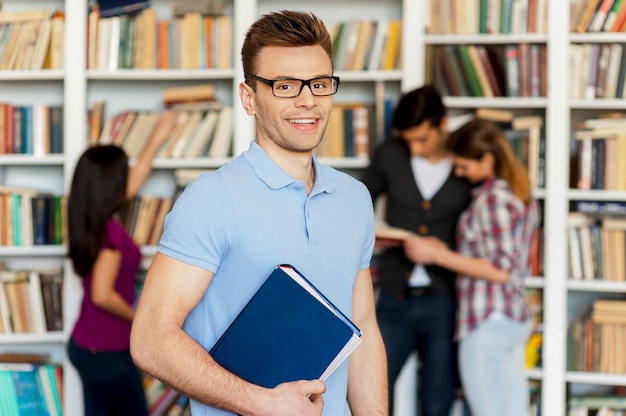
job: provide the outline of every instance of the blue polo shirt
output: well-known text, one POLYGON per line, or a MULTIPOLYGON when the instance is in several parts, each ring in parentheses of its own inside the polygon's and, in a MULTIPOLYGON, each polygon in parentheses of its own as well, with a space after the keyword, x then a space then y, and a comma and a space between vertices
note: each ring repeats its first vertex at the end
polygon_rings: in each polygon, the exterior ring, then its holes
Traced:
MULTIPOLYGON (((159 249, 160 253, 216 273, 200 303, 189 313, 183 329, 208 351, 277 264, 292 264, 350 318, 352 314, 352 293, 358 271, 369 267, 375 238, 373 211, 370 194, 362 183, 344 173, 320 164, 313 158, 316 177, 313 191, 307 196, 304 181, 295 180, 279 167, 254 141, 249 149, 216 171, 203 174, 186 188, 167 217, 159 249)), ((348 366, 347 359, 327 380, 327 391, 324 395, 324 416, 350 415, 346 400, 348 366)), ((226 415, 232 414, 192 402, 193 416, 226 415)), ((180 276, 182 285, 186 276, 180 276)))

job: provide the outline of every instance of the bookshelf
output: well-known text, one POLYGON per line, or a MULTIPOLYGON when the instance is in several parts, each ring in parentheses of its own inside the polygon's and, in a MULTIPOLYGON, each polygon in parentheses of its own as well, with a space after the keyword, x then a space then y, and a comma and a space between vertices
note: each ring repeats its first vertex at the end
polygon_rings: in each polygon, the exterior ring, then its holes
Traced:
MULTIPOLYGON (((542 201, 545 237, 544 277, 528 279, 528 287, 544 289, 544 308, 543 368, 529 371, 529 376, 542 384, 542 414, 566 415, 566 396, 572 387, 593 385, 626 386, 623 375, 571 372, 566 370, 566 341, 568 324, 577 312, 579 294, 586 299, 607 293, 623 297, 626 286, 618 282, 575 282, 567 279, 567 216, 571 202, 580 200, 625 201, 626 193, 618 191, 585 191, 572 189, 569 182, 571 134, 575 122, 603 112, 623 110, 623 100, 614 98, 587 100, 569 98, 569 48, 571 43, 625 43, 624 33, 570 33, 568 19, 563 18, 577 1, 547 1, 547 29, 546 33, 476 34, 426 34, 429 4, 448 3, 407 0, 347 0, 343 1, 231 0, 226 2, 226 13, 233 18, 232 68, 203 70, 127 70, 107 71, 86 69, 88 4, 81 0, 6 0, 2 11, 44 9, 65 11, 65 42, 73 46, 64 50, 64 68, 59 70, 0 71, 0 86, 4 101, 21 104, 41 102, 64 105, 64 154, 41 157, 22 155, 0 155, 0 184, 32 187, 35 183, 43 190, 63 194, 67 188, 75 162, 87 143, 86 111, 99 99, 107 102, 107 117, 124 108, 158 109, 161 89, 168 86, 195 85, 206 81, 216 85, 220 101, 233 105, 234 113, 233 153, 240 154, 254 136, 254 122, 238 104, 238 85, 242 80, 239 52, 247 26, 263 13, 286 8, 309 9, 328 22, 346 21, 356 17, 364 19, 397 18, 402 19, 401 68, 388 71, 336 71, 341 78, 340 90, 335 99, 336 103, 365 102, 380 108, 386 100, 395 101, 399 93, 420 85, 429 78, 429 48, 448 45, 502 45, 524 43, 546 45, 547 95, 535 97, 475 97, 447 96, 444 101, 453 113, 463 113, 478 107, 510 109, 521 115, 541 115, 544 119, 546 179, 544 188, 535 190, 536 197, 542 201)), ((81 414, 80 381, 65 357, 64 345, 77 313, 81 292, 80 283, 72 273, 63 246, 0 247, 1 260, 20 263, 33 261, 63 266, 65 271, 65 328, 64 333, 0 335, 0 351, 17 349, 50 354, 55 361, 65 362, 65 414, 71 416, 81 414)), ((217 168, 230 159, 157 159, 154 163, 155 170, 142 193, 163 195, 174 192, 173 170, 180 168, 217 168)), ((406 385, 395 416, 411 415, 413 382, 409 368, 401 382, 406 385)), ((366 166, 367 160, 352 158, 323 160, 341 169, 356 172, 366 166)), ((152 4, 159 17, 168 17, 171 0, 154 0, 152 4)), ((155 247, 145 247, 141 250, 147 259, 155 253, 155 247)))

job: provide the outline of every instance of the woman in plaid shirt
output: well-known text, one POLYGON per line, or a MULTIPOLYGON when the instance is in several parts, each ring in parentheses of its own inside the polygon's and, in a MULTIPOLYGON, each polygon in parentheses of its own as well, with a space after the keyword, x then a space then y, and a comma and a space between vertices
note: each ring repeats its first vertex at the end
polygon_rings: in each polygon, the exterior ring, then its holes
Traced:
POLYGON ((461 127, 451 138, 456 174, 466 178, 475 185, 472 202, 460 217, 457 230, 457 252, 452 251, 443 242, 431 237, 405 241, 405 250, 408 258, 415 262, 442 266, 458 273, 457 282, 458 313, 457 318, 457 337, 459 341, 459 361, 461 378, 465 394, 473 414, 480 416, 526 416, 528 412, 528 387, 524 371, 524 350, 532 327, 532 323, 524 289, 523 278, 530 275, 530 248, 533 235, 537 231, 539 220, 537 204, 532 198, 529 180, 525 168, 515 156, 501 129, 490 121, 476 119, 461 127))

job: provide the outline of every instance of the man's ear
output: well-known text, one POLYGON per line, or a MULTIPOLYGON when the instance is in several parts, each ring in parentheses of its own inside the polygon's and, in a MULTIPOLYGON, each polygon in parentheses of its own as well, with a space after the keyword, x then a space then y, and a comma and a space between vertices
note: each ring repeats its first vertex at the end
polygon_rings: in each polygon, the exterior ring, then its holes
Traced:
POLYGON ((243 107, 247 114, 251 116, 255 114, 255 94, 251 87, 244 82, 239 83, 239 93, 241 102, 243 107))

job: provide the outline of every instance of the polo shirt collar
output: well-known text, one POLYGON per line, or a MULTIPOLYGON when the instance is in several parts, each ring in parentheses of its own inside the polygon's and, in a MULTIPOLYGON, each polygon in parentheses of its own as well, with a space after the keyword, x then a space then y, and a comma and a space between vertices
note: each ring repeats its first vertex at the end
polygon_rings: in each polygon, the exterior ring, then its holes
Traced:
MULTIPOLYGON (((249 149, 241 154, 261 181, 262 180, 270 189, 279 189, 287 186, 296 181, 274 162, 258 144, 256 141, 251 141, 249 149)), ((334 181, 325 171, 314 155, 313 157, 313 165, 316 173, 314 187, 311 195, 323 192, 330 193, 334 192, 336 188, 334 181)))

